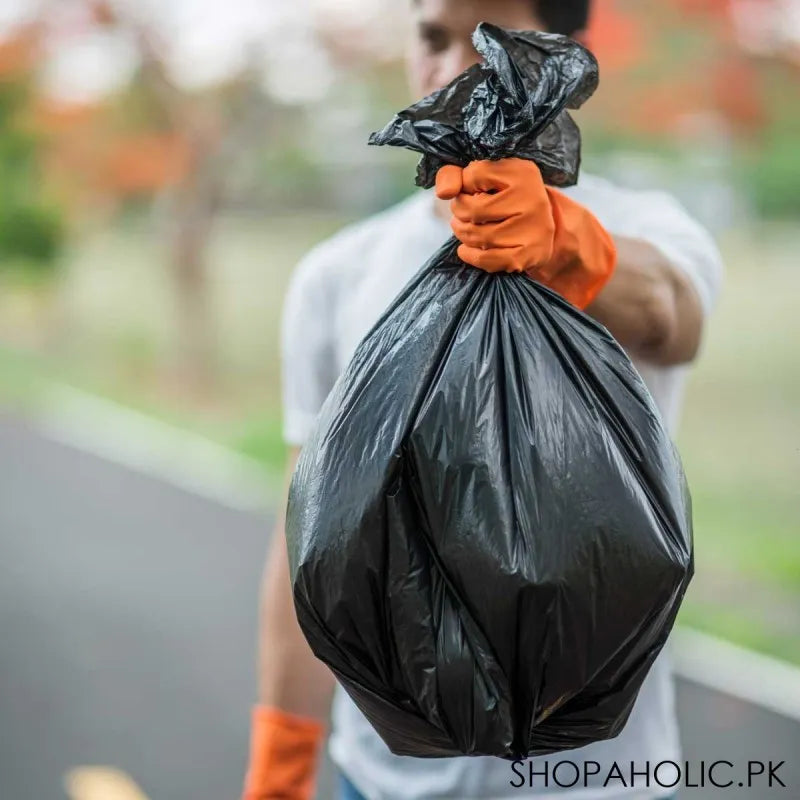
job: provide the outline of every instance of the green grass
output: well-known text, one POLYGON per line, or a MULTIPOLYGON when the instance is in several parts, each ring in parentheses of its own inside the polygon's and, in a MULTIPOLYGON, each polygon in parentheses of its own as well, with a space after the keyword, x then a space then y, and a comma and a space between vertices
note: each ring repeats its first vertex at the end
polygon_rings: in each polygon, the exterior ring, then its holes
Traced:
POLYGON ((232 437, 230 444, 239 451, 261 462, 276 471, 281 469, 285 462, 287 448, 283 440, 282 433, 281 419, 278 413, 265 413, 263 417, 250 419, 245 422, 240 433, 232 437))
POLYGON ((800 663, 800 365, 797 355, 800 330, 796 308, 800 277, 795 265, 800 236, 789 228, 769 226, 753 232, 739 232, 723 242, 728 271, 723 296, 709 326, 702 356, 692 377, 679 442, 693 496, 697 571, 680 617, 684 622, 800 663))
MULTIPOLYGON (((797 629, 789 630, 785 627, 764 624, 764 615, 769 612, 760 607, 755 613, 742 612, 741 603, 724 606, 712 604, 702 605, 692 601, 686 601, 680 613, 679 623, 730 641, 740 645, 800 665, 800 638, 797 634, 797 629)), ((759 586, 754 591, 764 591, 759 586)))
POLYGON ((32 415, 46 403, 54 386, 67 386, 102 397, 176 426, 205 436, 258 461, 278 480, 284 469, 286 450, 282 437, 280 410, 274 406, 265 408, 259 412, 248 411, 238 415, 227 409, 223 415, 218 409, 182 408, 174 400, 166 399, 159 404, 150 394, 138 394, 126 383, 118 384, 103 378, 90 370, 72 369, 61 362, 34 352, 26 352, 0 345, 0 410, 32 415))
MULTIPOLYGON (((214 310, 222 369, 214 391, 200 398, 174 382, 170 350, 174 336, 172 296, 160 246, 147 229, 136 226, 101 232, 71 254, 56 290, 35 295, 36 287, 9 288, 0 292, 0 403, 25 408, 34 405, 54 380, 108 397, 208 436, 257 459, 275 473, 282 468, 285 452, 280 433, 278 346, 279 310, 291 269, 306 249, 342 224, 336 219, 307 217, 264 221, 226 220, 219 226, 212 248, 214 310)), ((732 233, 722 242, 728 269, 723 297, 710 322, 701 358, 692 373, 679 442, 694 500, 696 575, 680 616, 683 622, 800 664, 800 362, 797 355, 800 332, 796 305, 800 290, 800 272, 795 268, 800 234, 790 226, 772 226, 732 233)))

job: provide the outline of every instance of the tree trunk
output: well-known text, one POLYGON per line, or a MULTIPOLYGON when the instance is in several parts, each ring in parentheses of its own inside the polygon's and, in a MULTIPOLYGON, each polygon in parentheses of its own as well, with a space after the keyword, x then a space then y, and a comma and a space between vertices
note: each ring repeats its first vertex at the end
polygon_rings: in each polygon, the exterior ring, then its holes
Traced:
POLYGON ((214 388, 216 381, 216 346, 208 276, 207 250, 213 222, 212 216, 197 207, 190 197, 188 203, 179 202, 175 212, 175 230, 170 255, 171 267, 176 293, 177 333, 176 371, 181 382, 186 388, 198 393, 207 393, 214 388))

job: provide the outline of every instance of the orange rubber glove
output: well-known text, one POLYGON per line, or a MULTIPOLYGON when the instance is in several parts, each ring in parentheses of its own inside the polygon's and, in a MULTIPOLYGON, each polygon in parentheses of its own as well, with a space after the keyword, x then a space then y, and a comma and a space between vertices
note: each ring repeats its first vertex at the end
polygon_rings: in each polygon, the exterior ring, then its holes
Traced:
POLYGON ((267 706, 257 706, 252 710, 250 760, 242 800, 310 800, 314 796, 318 752, 324 736, 324 726, 318 721, 296 716, 267 706))
POLYGON ((451 200, 452 219, 451 226, 456 237, 462 242, 457 252, 462 261, 490 272, 525 272, 535 280, 547 286, 582 310, 590 304, 610 278, 616 264, 616 249, 610 234, 587 209, 551 187, 545 186, 539 168, 532 161, 511 158, 492 161, 476 161, 463 168, 452 165, 443 166, 436 176, 436 194, 440 199, 451 200))

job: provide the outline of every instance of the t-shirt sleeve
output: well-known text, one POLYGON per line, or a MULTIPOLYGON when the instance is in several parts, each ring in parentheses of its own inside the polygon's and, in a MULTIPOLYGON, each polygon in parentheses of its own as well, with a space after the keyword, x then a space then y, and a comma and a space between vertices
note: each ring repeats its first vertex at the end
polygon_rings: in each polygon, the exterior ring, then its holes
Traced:
POLYGON ((628 190, 607 198, 607 202, 593 203, 593 211, 612 234, 640 239, 648 242, 661 251, 673 266, 683 271, 691 281, 697 293, 706 317, 713 310, 721 288, 723 273, 723 262, 718 248, 709 232, 692 218, 676 199, 664 192, 628 190))
POLYGON ((283 408, 283 435, 287 445, 302 446, 310 433, 318 414, 336 379, 334 336, 334 297, 331 290, 332 282, 331 265, 321 250, 316 249, 300 262, 291 279, 282 312, 281 337, 282 394, 283 408))

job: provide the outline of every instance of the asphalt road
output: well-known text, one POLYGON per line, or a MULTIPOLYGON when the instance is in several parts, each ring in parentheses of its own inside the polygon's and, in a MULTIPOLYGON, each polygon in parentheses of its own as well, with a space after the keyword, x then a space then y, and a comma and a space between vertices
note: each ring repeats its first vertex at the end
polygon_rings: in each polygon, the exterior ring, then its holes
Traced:
MULTIPOLYGON (((0 418, 0 800, 47 800, 66 797, 62 782, 67 771, 79 765, 113 765, 130 774, 149 800, 231 800, 238 795, 246 755, 248 710, 253 697, 257 586, 269 532, 269 520, 224 507, 148 477, 44 438, 20 421, 0 418)), ((763 782, 753 789, 685 790, 682 797, 800 800, 800 724, 694 684, 679 683, 679 710, 687 759, 730 760, 746 771, 747 759, 787 760, 779 774, 790 788, 768 792, 763 782)), ((329 797, 327 777, 320 793, 329 797)))

